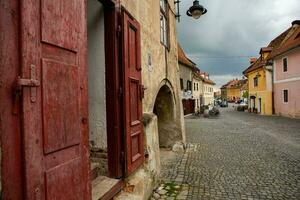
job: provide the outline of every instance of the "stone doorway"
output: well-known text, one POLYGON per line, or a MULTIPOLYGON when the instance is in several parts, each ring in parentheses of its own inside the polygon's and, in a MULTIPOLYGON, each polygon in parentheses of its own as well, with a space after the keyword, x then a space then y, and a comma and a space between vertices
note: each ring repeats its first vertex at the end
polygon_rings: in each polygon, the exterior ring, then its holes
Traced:
POLYGON ((175 119, 175 105, 173 92, 168 85, 163 85, 160 89, 157 95, 155 102, 153 113, 157 115, 158 123, 159 144, 160 148, 170 148, 174 145, 176 141, 178 141, 182 139, 180 129, 175 119))
POLYGON ((114 24, 111 23, 111 15, 107 8, 107 4, 97 0, 87 0, 87 27, 88 71, 88 94, 89 116, 89 132, 90 154, 90 176, 92 188, 92 199, 111 199, 116 193, 120 191, 123 186, 123 174, 116 172, 119 166, 113 165, 113 168, 111 163, 118 162, 118 152, 114 151, 114 147, 112 143, 119 139, 115 138, 115 141, 111 140, 112 131, 111 120, 108 120, 115 116, 115 111, 111 109, 111 107, 108 101, 113 101, 109 95, 109 94, 114 92, 114 90, 107 91, 107 88, 113 88, 109 84, 107 80, 111 80, 115 81, 113 76, 110 72, 108 66, 111 68, 114 66, 108 64, 115 58, 111 56, 111 52, 107 50, 107 46, 109 46, 112 39, 107 36, 111 34, 111 28, 114 24), (108 26, 109 22, 111 26, 108 26))

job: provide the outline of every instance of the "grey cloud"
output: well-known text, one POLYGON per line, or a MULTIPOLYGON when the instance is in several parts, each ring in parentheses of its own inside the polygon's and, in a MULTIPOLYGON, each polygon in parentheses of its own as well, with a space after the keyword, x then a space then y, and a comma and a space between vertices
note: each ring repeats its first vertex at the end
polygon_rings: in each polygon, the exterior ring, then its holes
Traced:
MULTIPOLYGON (((181 15, 181 21, 178 25, 178 37, 181 44, 189 57, 203 70, 208 72, 214 76, 224 75, 228 77, 232 77, 241 76, 244 69, 249 65, 248 56, 257 56, 260 48, 267 45, 275 37, 288 28, 293 20, 300 19, 300 5, 299 0, 250 0, 200 0, 200 4, 208 9, 208 13, 199 19, 195 20, 185 15, 186 10, 192 5, 193 0, 182 0, 180 7, 181 15)), ((223 76, 224 82, 228 81, 223 76)))

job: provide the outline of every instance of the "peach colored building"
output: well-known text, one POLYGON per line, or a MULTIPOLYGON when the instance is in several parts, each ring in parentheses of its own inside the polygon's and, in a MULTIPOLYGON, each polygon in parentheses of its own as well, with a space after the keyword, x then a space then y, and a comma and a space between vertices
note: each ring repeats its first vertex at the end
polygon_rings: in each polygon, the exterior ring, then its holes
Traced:
POLYGON ((297 20, 292 23, 292 27, 291 27, 282 34, 275 39, 275 41, 278 37, 282 37, 281 42, 272 52, 270 56, 273 64, 273 70, 274 78, 273 76, 274 90, 274 104, 275 114, 289 117, 293 117, 300 118, 300 20, 297 20))

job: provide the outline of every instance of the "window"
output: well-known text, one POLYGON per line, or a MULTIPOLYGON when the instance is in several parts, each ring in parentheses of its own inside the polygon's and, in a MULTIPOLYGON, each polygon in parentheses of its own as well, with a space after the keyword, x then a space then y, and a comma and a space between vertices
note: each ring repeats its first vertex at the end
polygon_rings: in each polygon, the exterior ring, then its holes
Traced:
POLYGON ((183 80, 184 79, 180 78, 180 87, 182 91, 184 88, 183 84, 183 80))
POLYGON ((287 58, 283 58, 283 72, 287 72, 288 64, 287 58))
POLYGON ((192 84, 194 85, 194 92, 196 89, 196 83, 192 84))
POLYGON ((168 5, 166 0, 160 0, 160 35, 161 41, 164 46, 169 47, 169 36, 168 15, 168 5))
POLYGON ((257 87, 258 85, 258 77, 256 77, 252 80, 254 80, 254 87, 257 87))
POLYGON ((188 80, 187 81, 187 90, 190 90, 191 92, 192 88, 192 82, 188 80))
POLYGON ((197 91, 199 90, 199 86, 198 88, 199 84, 197 82, 197 91))
POLYGON ((288 90, 283 90, 283 97, 284 103, 288 103, 288 90))

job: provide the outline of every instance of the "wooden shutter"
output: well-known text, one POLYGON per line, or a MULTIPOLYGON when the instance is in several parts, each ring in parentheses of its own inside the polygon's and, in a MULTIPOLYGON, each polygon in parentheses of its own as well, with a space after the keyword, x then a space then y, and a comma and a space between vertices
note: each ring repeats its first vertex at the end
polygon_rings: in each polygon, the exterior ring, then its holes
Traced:
POLYGON ((126 139, 126 174, 129 175, 143 163, 144 159, 144 143, 142 117, 142 109, 143 87, 141 83, 141 62, 140 31, 140 27, 138 22, 130 16, 128 14, 126 11, 123 11, 123 50, 124 84, 124 108, 126 139))
POLYGON ((27 199, 41 199, 54 200, 71 199, 75 200, 90 199, 88 147, 87 115, 86 44, 86 8, 84 0, 22 0, 20 9, 21 13, 21 49, 22 77, 18 81, 23 93, 22 101, 23 107, 23 129, 25 177, 24 191, 27 199))

